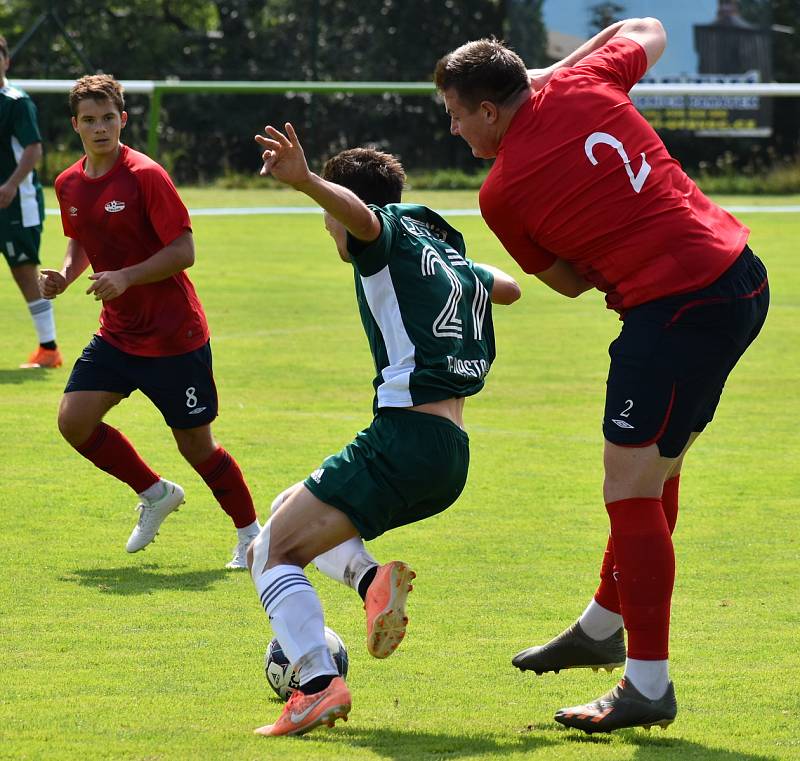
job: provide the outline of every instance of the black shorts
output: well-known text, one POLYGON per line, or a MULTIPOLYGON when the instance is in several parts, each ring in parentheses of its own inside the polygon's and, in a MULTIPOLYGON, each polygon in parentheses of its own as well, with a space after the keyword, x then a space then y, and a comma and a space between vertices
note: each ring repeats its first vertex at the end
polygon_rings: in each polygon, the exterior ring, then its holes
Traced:
POLYGON ((158 357, 144 357, 122 351, 95 335, 74 365, 64 393, 79 391, 107 391, 128 396, 136 389, 141 390, 161 412, 168 426, 178 429, 189 429, 208 424, 216 418, 218 410, 218 399, 212 371, 212 358, 210 342, 194 351, 179 355, 158 357))
POLYGON ((611 363, 608 377, 603 432, 606 440, 620 446, 642 447, 657 444, 662 457, 679 457, 693 432, 701 432, 712 419, 728 375, 763 326, 769 306, 769 288, 765 266, 746 246, 744 251, 727 271, 707 288, 661 299, 632 308, 626 315, 621 333, 609 348, 611 363))

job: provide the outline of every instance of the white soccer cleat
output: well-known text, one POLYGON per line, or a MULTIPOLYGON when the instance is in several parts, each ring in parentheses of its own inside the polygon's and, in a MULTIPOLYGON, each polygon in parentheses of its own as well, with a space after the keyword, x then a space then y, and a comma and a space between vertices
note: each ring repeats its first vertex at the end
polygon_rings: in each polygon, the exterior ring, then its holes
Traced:
POLYGON ((153 501, 144 500, 136 507, 140 512, 139 519, 130 536, 126 546, 127 552, 132 553, 140 551, 153 541, 161 524, 170 513, 177 510, 180 505, 184 503, 184 491, 181 486, 162 479, 162 483, 164 487, 164 493, 161 498, 153 501))
POLYGON ((234 551, 233 558, 224 566, 229 569, 247 569, 247 551, 250 545, 259 534, 256 533, 238 542, 234 551))

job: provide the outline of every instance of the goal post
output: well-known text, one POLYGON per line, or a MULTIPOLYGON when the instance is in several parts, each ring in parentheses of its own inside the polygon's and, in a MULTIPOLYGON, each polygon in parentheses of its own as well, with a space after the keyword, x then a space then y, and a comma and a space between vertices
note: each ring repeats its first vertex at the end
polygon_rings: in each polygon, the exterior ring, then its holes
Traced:
MULTIPOLYGON (((286 93, 328 94, 343 93, 358 95, 390 94, 411 95, 435 95, 434 85, 430 82, 366 81, 233 81, 121 80, 126 93, 147 95, 150 99, 147 144, 148 154, 156 160, 158 156, 158 140, 163 95, 172 94, 241 94, 286 93)), ((631 97, 664 96, 792 97, 800 97, 800 83, 687 83, 639 83, 631 89, 631 97)), ((30 93, 68 93, 74 84, 74 80, 46 79, 12 79, 11 83, 30 93)))

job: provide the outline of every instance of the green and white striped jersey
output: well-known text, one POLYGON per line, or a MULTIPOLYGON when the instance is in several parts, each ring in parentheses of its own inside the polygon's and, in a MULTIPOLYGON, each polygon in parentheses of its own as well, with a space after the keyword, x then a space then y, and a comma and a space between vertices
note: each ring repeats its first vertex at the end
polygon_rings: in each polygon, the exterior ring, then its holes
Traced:
MULTIPOLYGON (((30 144, 43 142, 38 126, 35 105, 27 94, 21 90, 6 83, 0 89, 0 184, 6 181, 16 169, 23 150, 30 144)), ((5 240, 19 228, 41 227, 44 216, 44 203, 42 191, 36 172, 32 171, 20 183, 17 194, 7 209, 0 209, 0 237, 5 240)))
POLYGON ((480 391, 495 356, 495 347, 491 307, 492 274, 468 261, 462 235, 428 207, 408 204, 390 204, 384 207, 370 206, 381 222, 381 234, 373 243, 365 244, 348 235, 348 248, 355 270, 355 285, 360 312, 376 367, 374 408, 411 406, 453 397, 470 396, 480 391))

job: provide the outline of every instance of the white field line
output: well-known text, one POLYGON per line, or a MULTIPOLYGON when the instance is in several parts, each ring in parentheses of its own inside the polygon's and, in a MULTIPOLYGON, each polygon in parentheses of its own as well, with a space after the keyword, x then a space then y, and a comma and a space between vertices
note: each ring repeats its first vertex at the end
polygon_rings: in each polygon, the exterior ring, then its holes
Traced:
MULTIPOLYGON (((321 209, 313 206, 302 207, 280 206, 271 206, 267 207, 233 207, 211 208, 198 208, 189 210, 191 217, 212 216, 240 216, 263 215, 290 215, 317 214, 321 213, 321 209)), ((800 213, 800 205, 735 205, 725 207, 730 213, 800 213)), ((437 211, 443 218, 461 216, 480 216, 480 211, 476 208, 469 209, 445 209, 437 211)), ((47 209, 46 214, 52 216, 60 214, 59 209, 47 209)))

